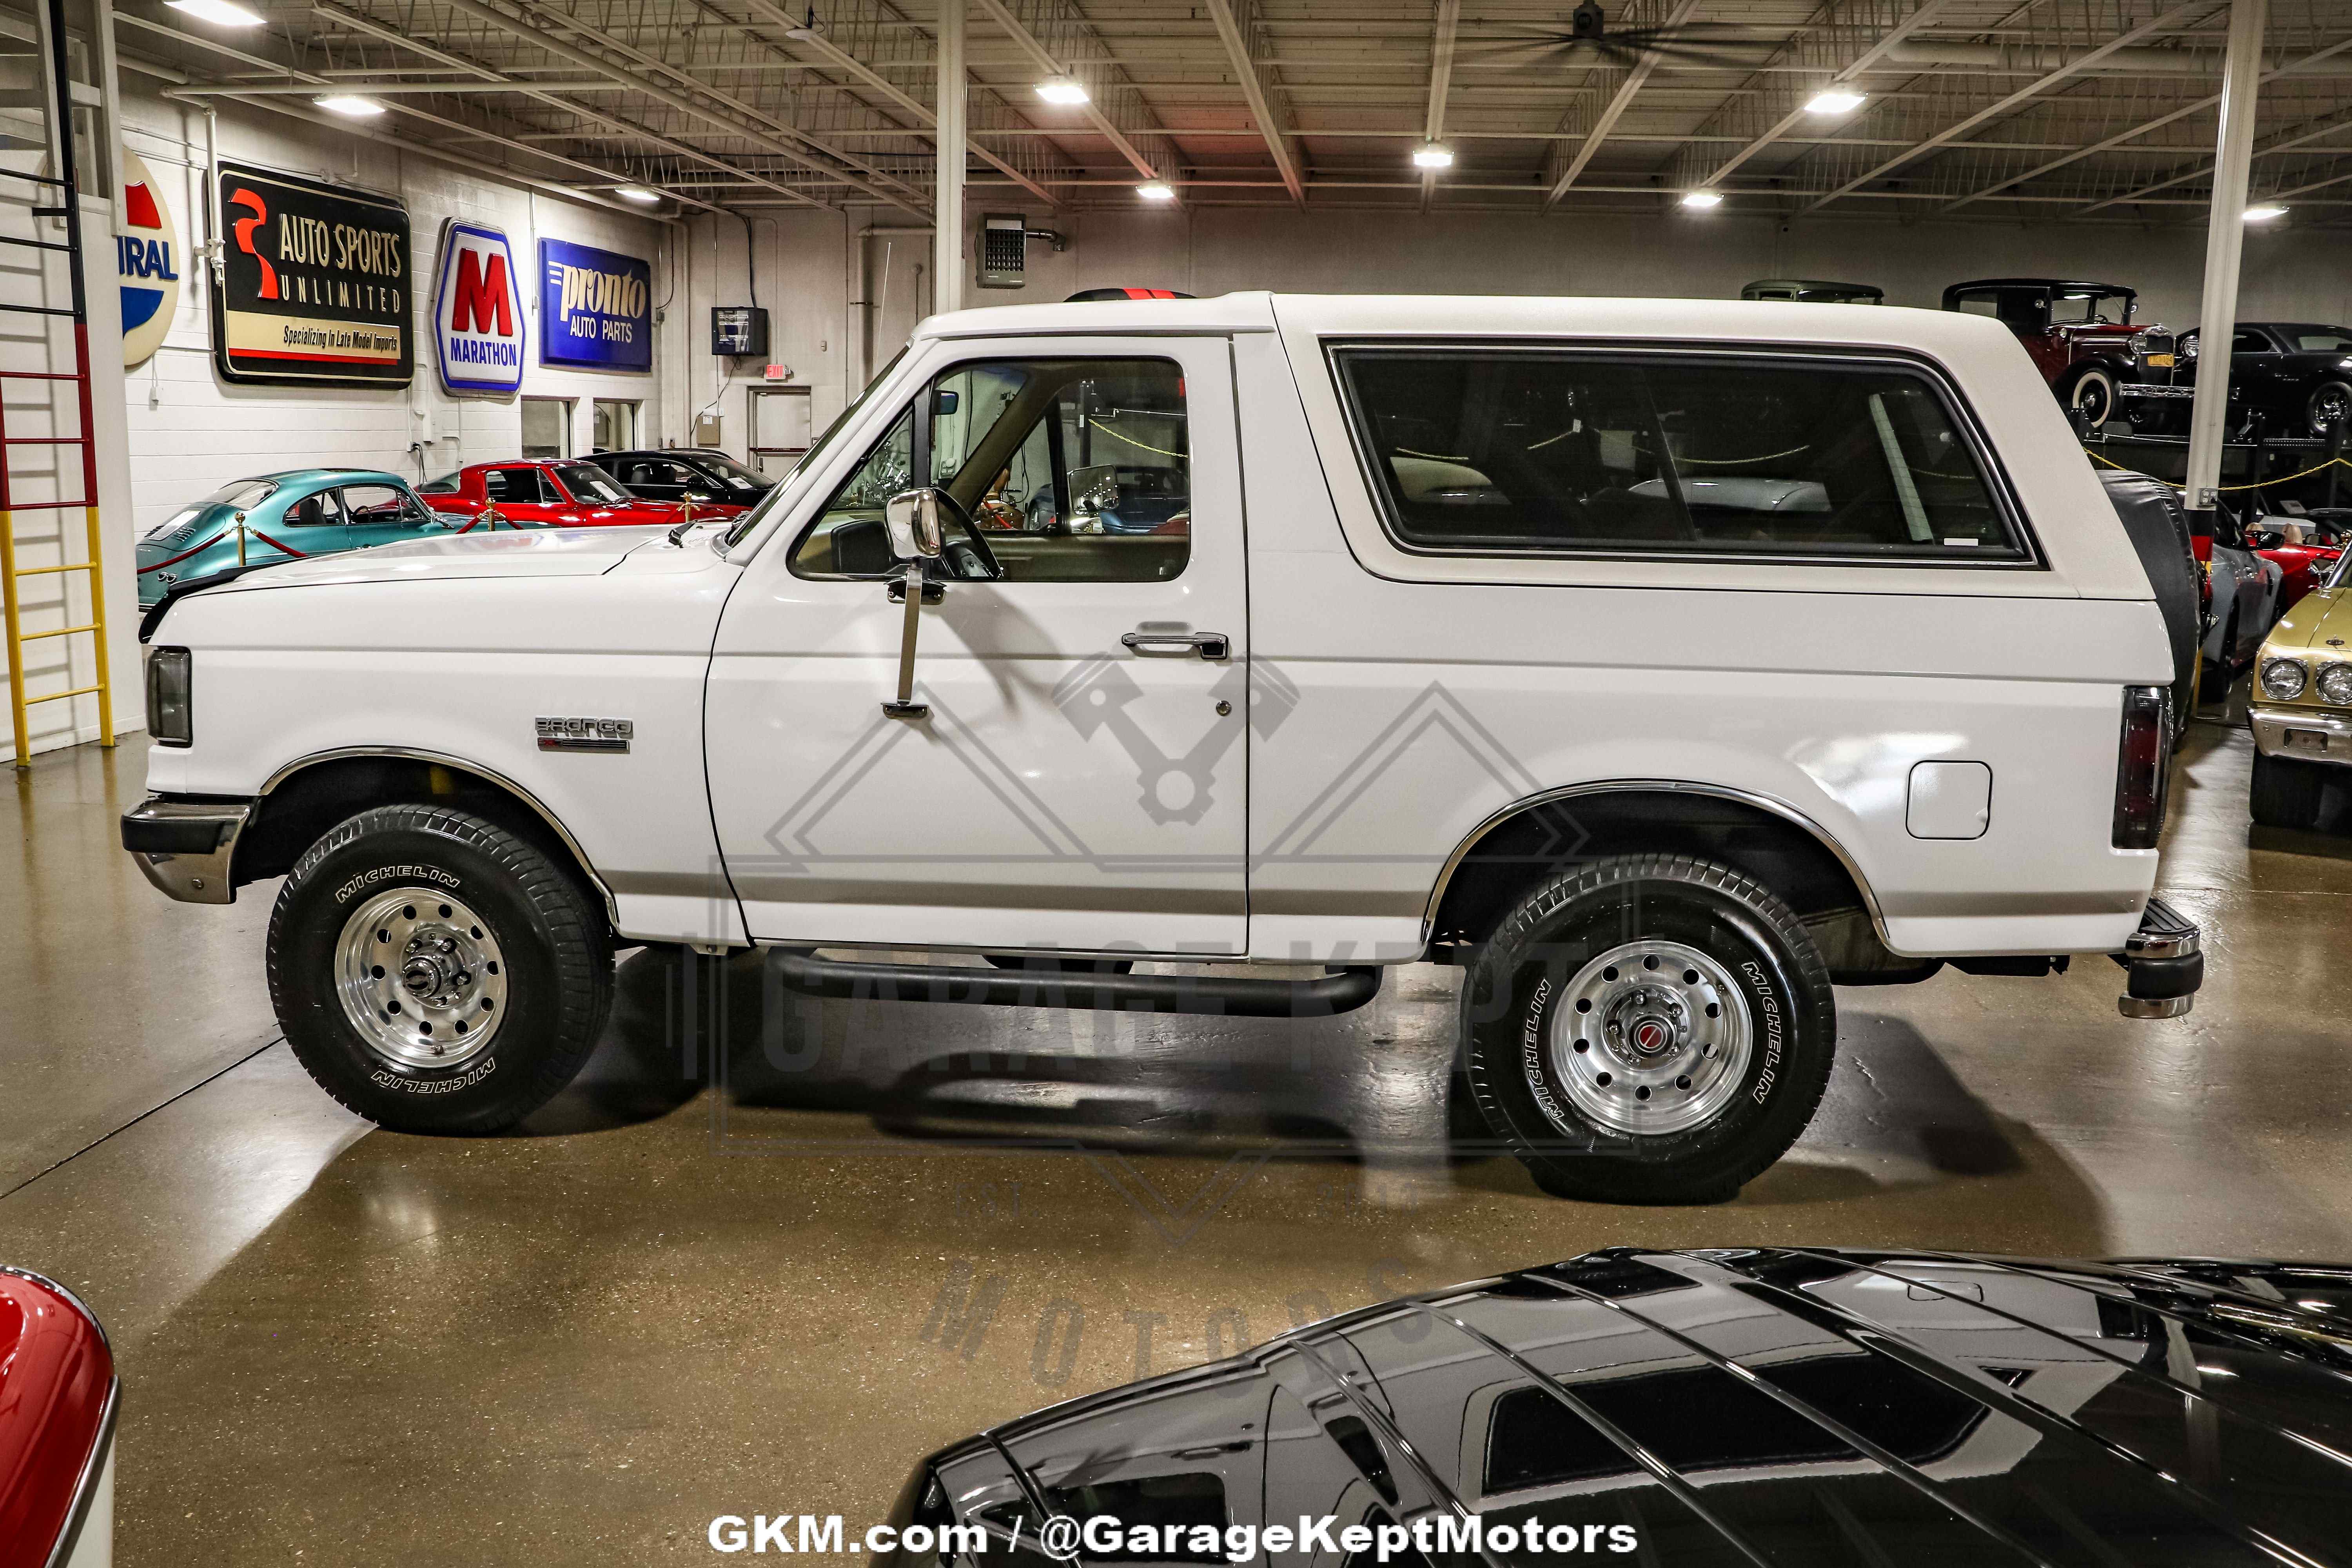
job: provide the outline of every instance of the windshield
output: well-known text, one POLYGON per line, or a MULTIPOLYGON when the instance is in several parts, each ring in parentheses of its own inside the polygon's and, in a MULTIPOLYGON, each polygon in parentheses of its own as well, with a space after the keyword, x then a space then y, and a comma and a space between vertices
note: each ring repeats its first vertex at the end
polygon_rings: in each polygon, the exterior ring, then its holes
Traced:
POLYGON ((2052 300, 2052 318, 2054 321, 2072 324, 2124 323, 2130 320, 2135 295, 2118 292, 2060 291, 2052 300))
POLYGON ((890 378, 908 351, 903 346, 871 379, 860 395, 832 422, 790 473, 776 485, 723 536, 721 549, 730 549, 747 537, 760 523, 791 503, 837 437, 890 378))
POLYGON ((628 505, 635 498, 603 469, 585 463, 559 465, 553 471, 563 486, 577 501, 612 505, 628 505))
POLYGON ((698 452, 693 455, 693 461, 698 466, 717 475, 738 490, 765 489, 769 481, 758 474, 723 454, 698 452))
POLYGON ((248 510, 275 491, 276 485, 268 481, 257 479, 246 479, 229 483, 205 499, 203 505, 225 505, 248 510))
POLYGON ((2347 586, 2347 575, 2352 575, 2352 548, 2347 548, 2333 563, 2322 585, 2329 590, 2347 586))

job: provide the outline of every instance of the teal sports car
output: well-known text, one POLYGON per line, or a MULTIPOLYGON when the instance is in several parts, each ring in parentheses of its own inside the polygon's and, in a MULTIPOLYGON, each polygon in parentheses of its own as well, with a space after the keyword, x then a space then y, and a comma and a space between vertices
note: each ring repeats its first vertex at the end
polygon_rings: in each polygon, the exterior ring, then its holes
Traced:
POLYGON ((174 585, 243 565, 264 564, 482 528, 540 527, 538 522, 516 522, 492 511, 475 517, 437 513, 423 503, 408 482, 387 471, 349 468, 304 468, 237 480, 179 511, 147 533, 136 545, 140 605, 144 609, 159 602, 174 585))

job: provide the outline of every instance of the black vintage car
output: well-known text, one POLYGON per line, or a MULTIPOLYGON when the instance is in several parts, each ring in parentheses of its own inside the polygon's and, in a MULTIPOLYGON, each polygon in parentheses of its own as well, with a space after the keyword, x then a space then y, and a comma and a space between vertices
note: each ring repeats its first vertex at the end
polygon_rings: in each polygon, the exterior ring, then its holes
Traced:
POLYGON ((699 447, 594 453, 587 460, 603 468, 635 495, 656 500, 683 500, 748 506, 755 502, 772 488, 772 481, 751 470, 723 452, 699 447))
MULTIPOLYGON (((2236 323, 2232 339, 2230 406, 2231 433, 2243 432, 2259 415, 2269 436, 2324 437, 2331 426, 2352 418, 2352 328, 2321 323, 2262 321, 2236 323)), ((2192 331, 2180 335, 2180 353, 2186 364, 2199 353, 2199 332, 2192 331)))
POLYGON ((1208 1563, 1247 1561, 1272 1568, 1372 1568, 1375 1563, 1528 1568, 1594 1561, 1687 1567, 1842 1564, 2169 1568, 2338 1563, 2352 1560, 2352 1268, 2206 1261, 2037 1262, 1930 1253, 1775 1247, 1655 1253, 1620 1248, 1331 1318, 1233 1358, 1051 1407, 940 1451, 915 1468, 895 1512, 898 1567, 1048 1568, 1052 1563, 1208 1563))

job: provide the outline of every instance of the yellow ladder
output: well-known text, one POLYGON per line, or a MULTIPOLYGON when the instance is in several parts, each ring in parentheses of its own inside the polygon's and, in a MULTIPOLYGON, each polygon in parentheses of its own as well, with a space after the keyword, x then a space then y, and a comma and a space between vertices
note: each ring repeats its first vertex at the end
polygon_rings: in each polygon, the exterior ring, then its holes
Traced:
POLYGON ((75 384, 80 432, 74 436, 8 436, 4 405, 0 405, 0 613, 4 613, 16 766, 30 766, 29 707, 93 693, 99 700, 100 745, 115 745, 103 574, 86 292, 69 82, 62 0, 47 0, 48 87, 56 92, 56 109, 48 117, 55 177, 0 169, 0 177, 29 182, 37 191, 34 219, 60 218, 65 228, 65 241, 0 235, 0 244, 64 254, 70 281, 71 309, 0 303, 0 311, 71 319, 74 368, 69 372, 0 369, 0 389, 11 381, 75 384), (84 560, 21 569, 16 563, 16 512, 22 510, 65 511, 80 509, 85 523, 84 560), (9 457, 18 447, 79 447, 82 496, 77 500, 26 502, 16 500, 9 457), (22 626, 19 578, 87 572, 90 621, 26 634, 22 626), (56 691, 29 694, 23 650, 28 642, 89 633, 95 637, 94 683, 56 691), (54 199, 55 205, 37 205, 45 195, 54 199))

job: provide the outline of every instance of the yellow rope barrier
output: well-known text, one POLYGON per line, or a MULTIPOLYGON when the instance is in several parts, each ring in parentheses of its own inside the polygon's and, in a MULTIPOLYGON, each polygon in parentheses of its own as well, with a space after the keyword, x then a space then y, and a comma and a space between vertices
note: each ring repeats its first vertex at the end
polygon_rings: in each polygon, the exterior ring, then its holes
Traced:
MULTIPOLYGON (((2314 467, 2294 474, 2275 477, 2247 484, 2216 487, 2218 493, 2231 493, 2262 489, 2320 473, 2334 466, 2352 467, 2352 459, 2332 458, 2314 467)), ((2142 472, 2105 458, 2085 447, 2085 454, 2095 461, 2124 472, 2142 472)), ((2186 492, 2186 485, 2159 479, 2156 481, 2186 492)), ((2142 475, 2155 479, 2154 475, 2142 475)))
POLYGON ((1104 419, 1097 417, 1089 421, 1092 428, 1113 437, 1142 450, 1180 459, 1187 459, 1187 454, 1150 446, 1115 429, 1104 419))

